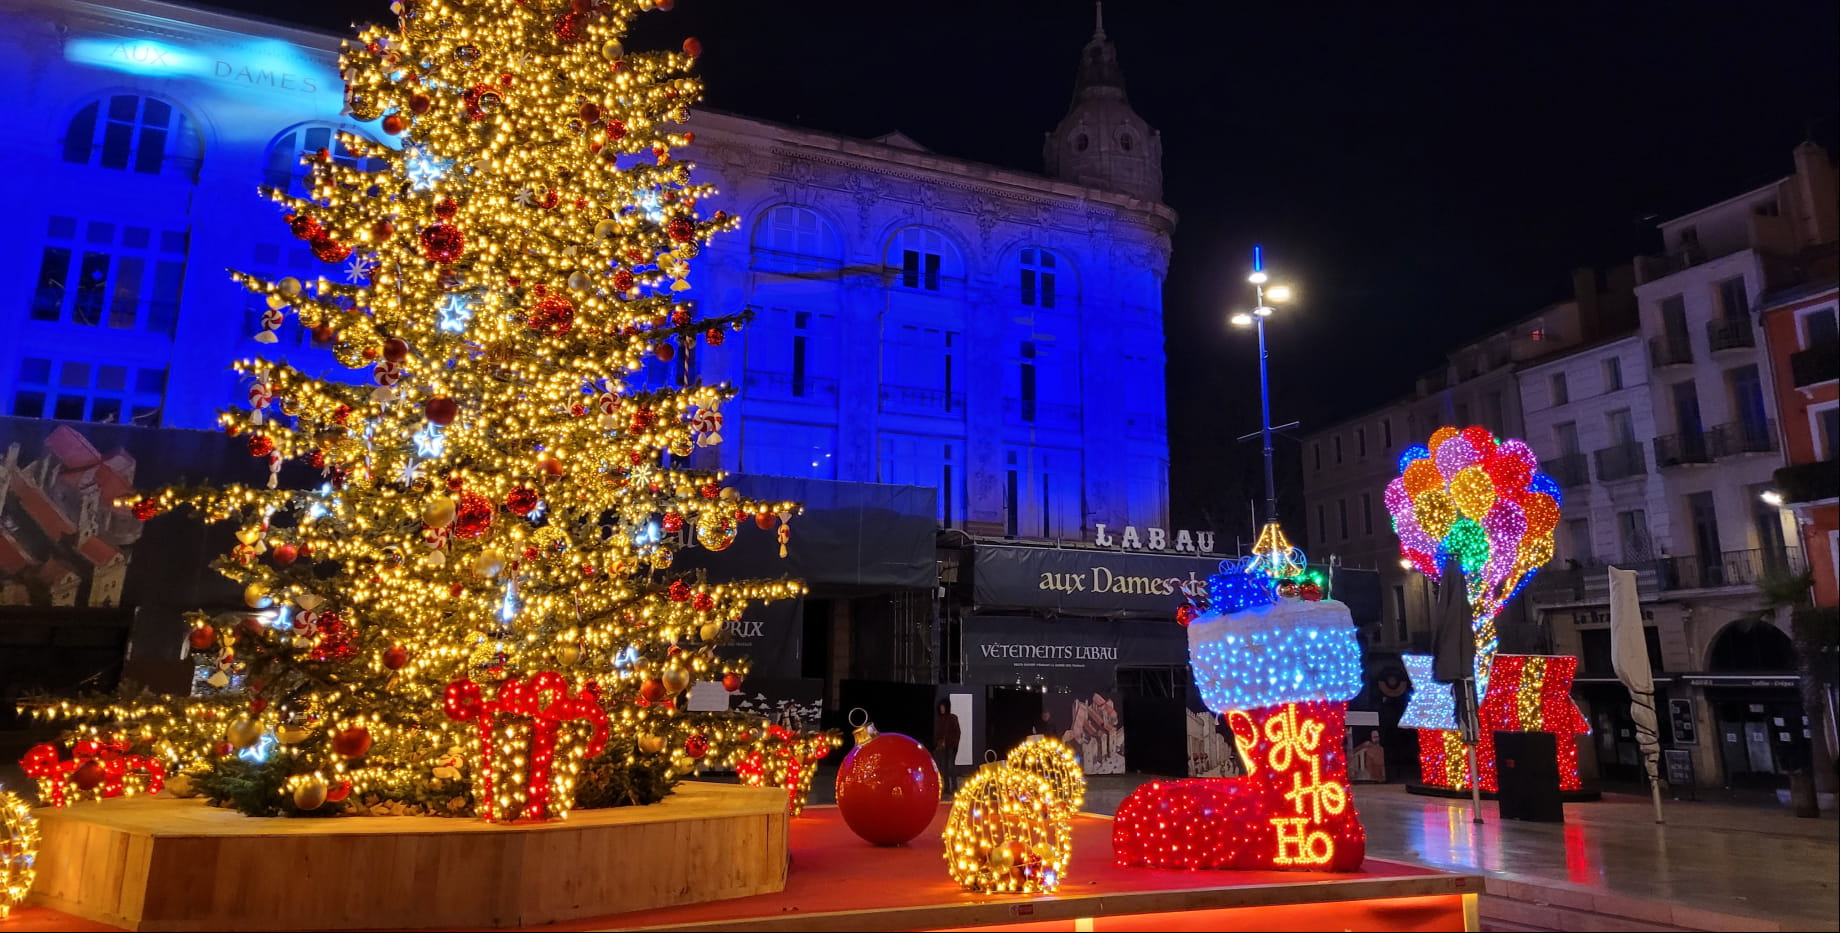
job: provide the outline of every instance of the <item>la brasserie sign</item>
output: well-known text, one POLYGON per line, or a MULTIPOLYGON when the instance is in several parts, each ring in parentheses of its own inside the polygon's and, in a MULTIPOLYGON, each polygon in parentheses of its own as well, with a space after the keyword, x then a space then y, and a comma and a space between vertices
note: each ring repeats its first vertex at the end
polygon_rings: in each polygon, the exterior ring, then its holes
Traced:
POLYGON ((1211 531, 1201 531, 1177 530, 1172 539, 1168 530, 1157 527, 1146 528, 1141 536, 1137 527, 1127 525, 1115 538, 1106 524, 1094 524, 1093 544, 1100 547, 1117 547, 1126 550, 1169 551, 1196 554, 1214 553, 1215 534, 1211 531))

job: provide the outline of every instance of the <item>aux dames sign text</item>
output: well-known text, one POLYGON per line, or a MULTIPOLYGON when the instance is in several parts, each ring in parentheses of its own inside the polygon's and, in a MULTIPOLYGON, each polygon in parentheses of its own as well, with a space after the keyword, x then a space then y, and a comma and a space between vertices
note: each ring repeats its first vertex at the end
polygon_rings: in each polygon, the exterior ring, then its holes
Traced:
POLYGON ((1200 592, 1208 576, 1218 570, 1219 558, 1170 554, 1130 553, 1077 549, 981 545, 977 548, 974 569, 974 599, 980 608, 1047 609, 1070 615, 1109 617, 1129 615, 1171 618, 1187 593, 1200 592))

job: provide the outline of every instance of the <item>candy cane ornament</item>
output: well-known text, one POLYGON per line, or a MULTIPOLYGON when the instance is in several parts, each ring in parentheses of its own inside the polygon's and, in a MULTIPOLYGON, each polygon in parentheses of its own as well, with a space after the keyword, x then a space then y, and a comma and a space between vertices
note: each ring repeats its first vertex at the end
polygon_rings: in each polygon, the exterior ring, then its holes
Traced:
POLYGON ((272 402, 274 395, 272 388, 264 381, 258 381, 249 389, 248 400, 252 410, 251 423, 259 427, 265 423, 264 409, 272 402))
POLYGON ((700 407, 691 420, 691 426, 696 438, 696 446, 701 447, 713 446, 720 443, 722 439, 719 432, 723 424, 723 415, 712 406, 700 407))
POLYGON ((618 399, 610 393, 603 393, 596 398, 596 409, 601 417, 601 425, 604 430, 617 430, 620 426, 618 415, 619 409, 618 399))
POLYGON ((282 311, 278 308, 271 306, 264 311, 260 320, 262 330, 253 339, 257 342, 270 344, 277 343, 278 339, 274 332, 281 326, 285 319, 282 311))

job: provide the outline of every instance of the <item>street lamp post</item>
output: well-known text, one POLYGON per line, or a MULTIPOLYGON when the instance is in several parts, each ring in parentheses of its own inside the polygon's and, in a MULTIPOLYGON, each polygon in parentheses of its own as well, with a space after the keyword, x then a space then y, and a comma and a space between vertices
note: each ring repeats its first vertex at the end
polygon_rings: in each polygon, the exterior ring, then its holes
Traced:
POLYGON ((1255 287, 1256 305, 1251 311, 1234 313, 1229 320, 1235 325, 1256 327, 1258 339, 1260 387, 1262 416, 1261 423, 1265 493, 1265 522, 1252 552, 1265 564, 1265 569, 1275 577, 1295 576, 1303 571, 1301 554, 1291 547, 1280 527, 1276 500, 1273 434, 1269 372, 1269 351, 1265 331, 1265 320, 1275 312, 1273 304, 1287 301, 1292 297, 1289 285, 1273 283, 1263 267, 1261 247, 1254 247, 1254 268, 1247 280, 1255 287))

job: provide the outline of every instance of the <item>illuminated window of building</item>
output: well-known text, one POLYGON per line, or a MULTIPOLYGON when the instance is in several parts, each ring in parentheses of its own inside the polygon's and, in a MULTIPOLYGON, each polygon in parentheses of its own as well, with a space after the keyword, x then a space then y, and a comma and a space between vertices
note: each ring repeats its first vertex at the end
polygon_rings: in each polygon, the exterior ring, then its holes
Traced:
POLYGON ((145 331, 171 336, 175 327, 184 275, 187 235, 181 231, 156 230, 147 227, 53 216, 49 219, 29 315, 32 320, 145 331))
POLYGON ((814 210, 796 205, 783 204, 771 208, 757 226, 755 234, 755 246, 760 249, 809 257, 836 260, 840 255, 839 239, 833 227, 814 210))
POLYGON ((920 228, 908 228, 901 232, 890 252, 890 264, 901 268, 901 285, 906 288, 928 291, 940 291, 942 284, 942 278, 948 274, 947 265, 948 247, 944 237, 936 231, 920 228))
POLYGON ((1020 302, 1026 306, 1037 306, 1050 309, 1055 308, 1057 259, 1054 253, 1042 249, 1031 248, 1022 250, 1019 277, 1020 302))
POLYGON ((202 157, 202 141, 197 131, 181 110, 157 98, 128 94, 119 94, 85 105, 70 119, 63 144, 65 162, 154 175, 170 172, 195 180, 202 157))
POLYGON ((305 198, 310 193, 306 184, 308 167, 300 161, 303 155, 328 150, 336 164, 369 172, 387 171, 387 164, 383 159, 371 157, 361 158, 350 150, 338 137, 338 129, 328 125, 308 125, 292 129, 280 136, 270 147, 264 177, 265 185, 305 198))
POLYGON ((10 412, 14 416, 106 423, 132 423, 144 426, 158 426, 167 373, 161 369, 79 360, 61 360, 42 357, 26 357, 20 361, 10 412))

